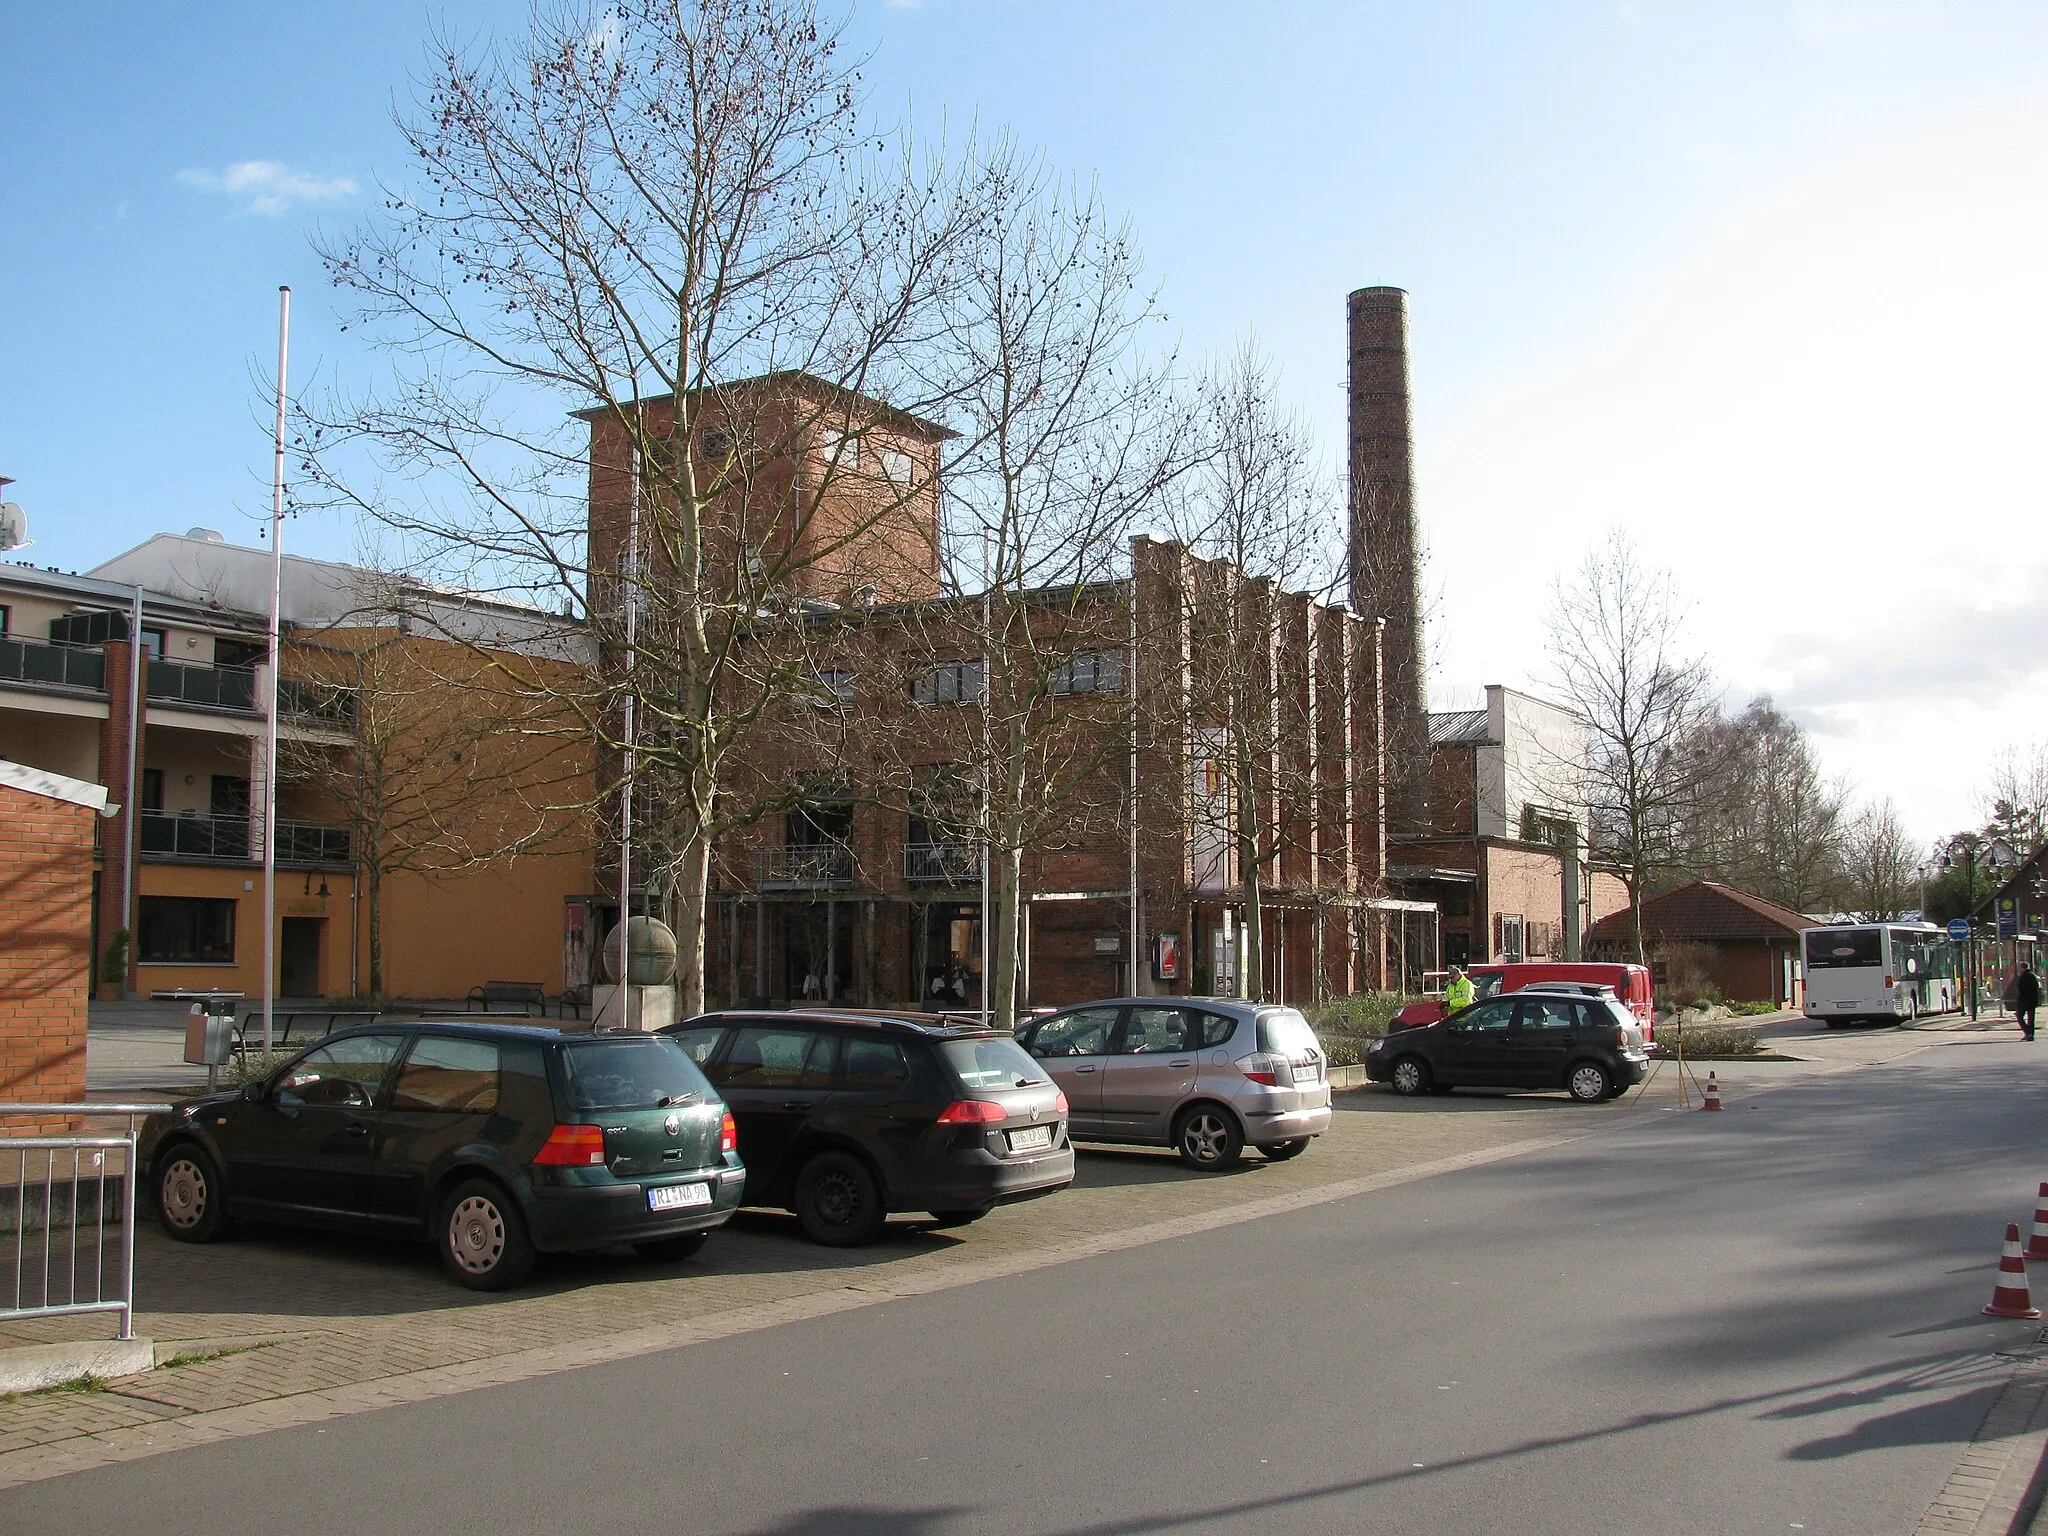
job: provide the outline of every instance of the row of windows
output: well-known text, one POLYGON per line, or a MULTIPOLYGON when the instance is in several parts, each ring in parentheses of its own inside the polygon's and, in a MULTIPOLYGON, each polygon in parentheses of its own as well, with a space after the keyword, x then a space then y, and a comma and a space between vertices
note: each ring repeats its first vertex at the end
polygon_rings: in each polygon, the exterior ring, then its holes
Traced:
MULTIPOLYGON (((986 694, 984 664, 978 660, 953 660, 938 663, 910 682, 912 701, 924 707, 977 702, 986 694)), ((1081 652, 1063 661, 1050 675, 1050 691, 1053 696, 1121 692, 1125 681, 1124 657, 1120 651, 1081 652)), ((855 674, 846 670, 822 670, 812 674, 812 693, 807 701, 817 708, 840 709, 851 707, 855 699, 855 674)))

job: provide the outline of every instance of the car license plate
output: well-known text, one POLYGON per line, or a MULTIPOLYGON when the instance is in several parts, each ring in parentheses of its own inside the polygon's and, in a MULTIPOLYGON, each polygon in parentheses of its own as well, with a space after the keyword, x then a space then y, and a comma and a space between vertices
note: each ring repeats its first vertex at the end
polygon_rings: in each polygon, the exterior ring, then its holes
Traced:
POLYGON ((1853 1001, 1841 1001, 1833 1005, 1840 1009, 1852 1009, 1858 1005, 1853 1001))
POLYGON ((709 1185, 702 1183, 691 1183, 679 1185, 657 1187, 647 1190, 648 1209, 657 1211, 707 1206, 713 1203, 709 1185))
POLYGON ((1049 1126, 1037 1126, 1010 1132, 1008 1137, 1010 1149, 1014 1152, 1046 1149, 1052 1145, 1053 1128, 1049 1126))
POLYGON ((1297 1084, 1312 1084, 1319 1080, 1319 1068, 1315 1062, 1293 1064, 1292 1073, 1293 1081, 1297 1084))

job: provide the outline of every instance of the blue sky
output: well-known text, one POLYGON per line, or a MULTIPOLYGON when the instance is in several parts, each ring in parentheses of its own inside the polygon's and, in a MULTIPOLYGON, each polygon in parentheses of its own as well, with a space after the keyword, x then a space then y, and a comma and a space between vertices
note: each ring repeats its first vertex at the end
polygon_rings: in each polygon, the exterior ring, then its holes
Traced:
MULTIPOLYGON (((1341 442, 1344 293, 1367 283, 1409 288, 1437 701, 1463 704, 1485 683, 1541 684, 1542 615, 1551 583, 1617 522, 1681 576, 1695 630, 1737 698, 1768 687, 1813 728, 1828 764, 1867 793, 1891 793, 1927 837, 1969 818, 1979 761, 2001 742, 2048 739, 2041 441, 2048 317, 2048 8, 1954 0, 1444 4, 1022 0, 868 1, 852 16, 876 110, 930 126, 1007 128, 1130 214, 1185 350, 1199 358, 1256 335, 1329 445, 1341 442)), ((388 109, 407 89, 431 25, 468 37, 522 24, 521 5, 361 0, 344 7, 9 6, 0 22, 0 470, 30 514, 37 563, 82 569, 156 531, 204 524, 251 543, 268 501, 266 375, 281 281, 295 288, 294 381, 365 377, 358 337, 340 332, 306 234, 371 211, 378 177, 405 174, 388 109)), ((292 528, 291 548, 346 557, 358 546, 352 527, 292 528)))

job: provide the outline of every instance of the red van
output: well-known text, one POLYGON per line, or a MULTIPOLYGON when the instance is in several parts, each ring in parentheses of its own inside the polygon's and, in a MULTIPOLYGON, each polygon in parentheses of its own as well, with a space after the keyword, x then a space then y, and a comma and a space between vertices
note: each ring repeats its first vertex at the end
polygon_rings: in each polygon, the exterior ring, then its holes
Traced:
MULTIPOLYGON (((1476 1000, 1546 982, 1573 982, 1609 986, 1642 1026, 1646 1043, 1652 1040, 1654 1025, 1654 1001, 1651 975, 1645 967, 1631 964, 1592 962, 1540 961, 1472 966, 1466 971, 1474 986, 1476 1000)), ((1405 1006, 1393 1015, 1389 1028, 1407 1028, 1433 1023, 1445 1016, 1442 996, 1430 996, 1405 1006)))

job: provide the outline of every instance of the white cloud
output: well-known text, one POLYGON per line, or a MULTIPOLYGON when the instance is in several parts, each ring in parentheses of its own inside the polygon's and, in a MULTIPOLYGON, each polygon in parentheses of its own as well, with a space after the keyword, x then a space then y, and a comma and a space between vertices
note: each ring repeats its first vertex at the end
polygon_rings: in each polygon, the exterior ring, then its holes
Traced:
POLYGON ((231 164, 221 172, 187 168, 177 173, 177 181, 184 186, 246 200, 247 211, 268 215, 281 214, 296 204, 329 202, 356 195, 358 183, 347 177, 319 177, 271 160, 251 160, 231 164))
POLYGON ((1482 406, 1425 451, 1422 513, 1454 596, 1443 615, 1445 683, 1540 680, 1542 620, 1552 573, 1575 568, 1600 529, 1625 525, 1651 563, 1673 568, 1692 603, 1695 637, 1740 700, 1764 689, 1816 728, 1825 760, 1866 793, 1893 793, 1910 825, 1929 837, 1967 823, 1984 763, 1999 741, 2048 737, 2048 628, 2048 480, 2039 469, 2040 422, 2048 418, 2048 298, 2038 279, 2048 259, 2048 109, 1977 113, 1795 171, 1626 308, 1618 296, 1614 326, 1539 381, 1482 406))

